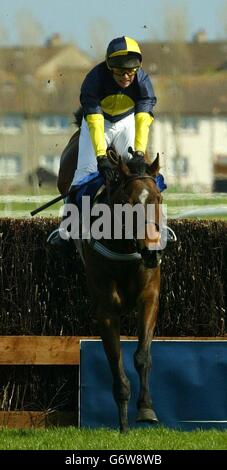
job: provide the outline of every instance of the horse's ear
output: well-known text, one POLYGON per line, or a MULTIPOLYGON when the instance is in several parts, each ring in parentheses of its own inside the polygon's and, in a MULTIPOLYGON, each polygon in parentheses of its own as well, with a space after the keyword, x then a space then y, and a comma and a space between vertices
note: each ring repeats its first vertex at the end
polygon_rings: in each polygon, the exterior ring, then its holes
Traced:
POLYGON ((144 155, 144 159, 146 163, 150 164, 150 159, 148 155, 147 150, 144 155))
POLYGON ((156 176, 158 175, 160 168, 159 157, 159 153, 157 153, 157 155, 154 161, 150 164, 147 163, 146 166, 146 170, 149 175, 156 176))
POLYGON ((130 171, 127 165, 128 164, 125 164, 122 160, 121 156, 119 156, 118 168, 119 172, 122 177, 127 177, 130 173, 130 171))

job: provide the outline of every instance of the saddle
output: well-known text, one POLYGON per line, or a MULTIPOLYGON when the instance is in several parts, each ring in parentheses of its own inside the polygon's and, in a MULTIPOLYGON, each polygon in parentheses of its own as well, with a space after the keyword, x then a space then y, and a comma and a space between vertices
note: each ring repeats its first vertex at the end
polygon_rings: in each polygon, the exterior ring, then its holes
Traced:
POLYGON ((92 207, 93 201, 97 195, 97 193, 99 193, 105 189, 104 180, 102 176, 97 172, 97 176, 95 176, 77 188, 76 186, 72 186, 71 191, 72 189, 72 195, 68 196, 66 203, 71 203, 75 204, 78 208, 80 213, 81 213, 82 207, 82 199, 85 195, 86 196, 90 197, 90 202, 92 207))

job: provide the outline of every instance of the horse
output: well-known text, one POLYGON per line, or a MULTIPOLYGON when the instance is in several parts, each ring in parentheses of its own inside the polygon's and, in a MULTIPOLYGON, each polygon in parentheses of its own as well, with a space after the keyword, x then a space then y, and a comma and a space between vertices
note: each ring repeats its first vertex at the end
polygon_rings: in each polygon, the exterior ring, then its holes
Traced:
POLYGON ((138 314, 138 344, 134 357, 134 365, 139 377, 140 387, 137 405, 137 422, 147 422, 154 423, 158 421, 157 417, 153 408, 149 387, 149 375, 151 367, 151 354, 150 349, 156 323, 158 312, 160 288, 160 256, 158 251, 153 249, 160 240, 160 206, 162 202, 162 197, 155 179, 159 172, 159 155, 152 164, 146 163, 145 171, 130 170, 130 164, 124 163, 119 157, 116 167, 118 181, 110 185, 102 199, 109 207, 113 217, 113 209, 118 204, 127 204, 132 208, 139 204, 144 210, 152 204, 154 208, 154 219, 144 219, 144 236, 140 238, 134 233, 134 225, 132 238, 127 238, 123 228, 123 235, 121 239, 114 238, 97 240, 92 239, 83 241, 83 255, 88 289, 93 303, 93 307, 104 349, 112 373, 113 383, 113 396, 118 408, 120 432, 128 431, 128 402, 130 398, 130 384, 124 370, 120 342, 120 315, 125 311, 136 307, 138 314))
MULTIPOLYGON (((151 366, 151 345, 158 315, 160 288, 160 272, 161 252, 155 249, 161 237, 160 209, 162 202, 162 197, 157 182, 160 167, 158 154, 153 163, 146 161, 144 168, 136 168, 132 165, 133 157, 127 164, 110 149, 108 155, 115 167, 119 182, 108 185, 97 201, 107 203, 113 215, 113 207, 119 204, 129 204, 132 209, 139 203, 144 210, 151 204, 154 208, 154 217, 150 219, 144 219, 144 236, 139 238, 136 234, 130 239, 123 235, 121 239, 110 238, 99 241, 93 239, 81 241, 75 240, 76 246, 83 260, 87 281, 88 290, 93 303, 93 307, 104 349, 112 373, 113 383, 113 396, 118 408, 120 432, 128 431, 128 404, 130 397, 130 384, 124 370, 120 342, 120 318, 121 314, 136 307, 138 314, 138 344, 134 356, 134 365, 139 377, 140 386, 137 404, 137 422, 157 423, 158 419, 153 408, 149 385, 149 377, 151 366)), ((75 114, 75 119, 78 129, 73 135, 62 153, 58 178, 58 190, 63 194, 69 189, 77 163, 80 128, 82 117, 81 108, 75 114)), ((176 241, 175 234, 171 231, 172 241, 176 241)))

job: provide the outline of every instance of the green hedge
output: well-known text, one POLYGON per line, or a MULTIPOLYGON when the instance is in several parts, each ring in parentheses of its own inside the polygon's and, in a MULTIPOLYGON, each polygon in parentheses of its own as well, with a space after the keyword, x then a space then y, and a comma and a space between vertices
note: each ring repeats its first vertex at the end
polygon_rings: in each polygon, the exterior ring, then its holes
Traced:
MULTIPOLYGON (((69 257, 53 256, 49 251, 45 241, 48 235, 57 225, 57 219, 34 218, 30 220, 0 219, 0 335, 96 335, 100 333, 94 320, 91 306, 87 291, 86 281, 81 261, 75 252, 69 257)), ((182 220, 169 223, 177 235, 179 241, 166 249, 161 268, 162 272, 160 307, 156 334, 168 336, 210 336, 223 334, 226 311, 227 286, 227 223, 219 221, 197 221, 182 220)), ((121 334, 136 335, 136 311, 122 317, 121 334)))

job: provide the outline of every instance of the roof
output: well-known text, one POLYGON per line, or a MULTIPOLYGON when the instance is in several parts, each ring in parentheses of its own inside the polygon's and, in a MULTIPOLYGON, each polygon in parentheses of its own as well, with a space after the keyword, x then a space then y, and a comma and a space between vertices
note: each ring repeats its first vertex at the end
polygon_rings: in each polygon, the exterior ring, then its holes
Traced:
POLYGON ((176 114, 177 113, 193 115, 227 115, 227 75, 224 73, 221 74, 217 73, 216 74, 207 76, 187 76, 179 77, 178 79, 169 77, 157 77, 154 81, 155 92, 158 98, 157 105, 155 109, 155 113, 162 113, 176 114))
POLYGON ((206 42, 190 42, 186 43, 176 42, 156 42, 142 43, 140 44, 143 58, 143 67, 149 72, 153 74, 164 75, 188 74, 192 75, 196 74, 209 73, 221 69, 227 62, 227 41, 208 41, 206 42))
POLYGON ((53 74, 61 68, 66 67, 70 69, 79 69, 86 70, 93 65, 93 61, 86 54, 81 52, 74 44, 65 44, 64 45, 47 47, 4 47, 0 48, 0 59, 1 69, 10 74, 13 74, 17 76, 28 75, 37 76, 35 75, 40 75, 44 76, 51 73, 53 74))
POLYGON ((93 66, 93 61, 87 55, 83 53, 73 44, 61 44, 57 46, 52 45, 45 47, 4 47, 0 48, 0 113, 17 112, 31 114, 35 113, 52 112, 70 113, 79 103, 80 86, 85 74, 93 66))

